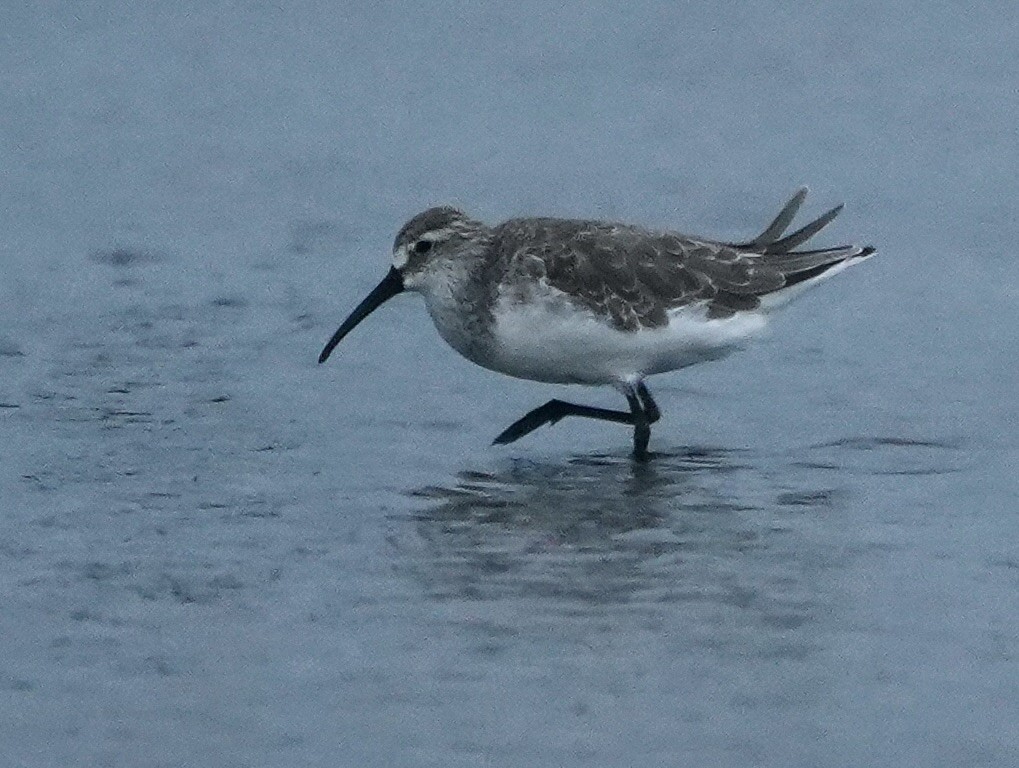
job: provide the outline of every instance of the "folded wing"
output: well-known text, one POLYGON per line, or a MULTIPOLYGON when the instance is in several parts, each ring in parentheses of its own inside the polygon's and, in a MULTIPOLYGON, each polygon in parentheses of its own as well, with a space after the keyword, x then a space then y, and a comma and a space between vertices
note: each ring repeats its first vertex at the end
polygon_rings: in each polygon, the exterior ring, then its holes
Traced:
POLYGON ((761 307, 762 299, 819 278, 846 262, 860 260, 874 253, 874 248, 847 245, 815 250, 795 250, 829 224, 842 209, 841 204, 783 238, 805 198, 806 188, 799 190, 759 236, 742 243, 726 243, 677 234, 653 232, 637 227, 596 222, 550 219, 532 220, 527 233, 514 232, 514 220, 502 225, 504 246, 514 251, 511 268, 524 271, 533 280, 545 282, 622 330, 630 331, 667 325, 672 312, 697 305, 705 307, 708 318, 722 318, 761 307))

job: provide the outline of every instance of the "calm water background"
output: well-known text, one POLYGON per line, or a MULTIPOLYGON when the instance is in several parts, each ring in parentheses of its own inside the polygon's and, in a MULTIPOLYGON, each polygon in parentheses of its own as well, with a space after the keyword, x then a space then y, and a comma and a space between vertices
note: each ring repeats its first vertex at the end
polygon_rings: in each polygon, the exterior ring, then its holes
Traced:
POLYGON ((443 3, 378 10, 373 4, 144 4, 107 2, 0 11, 0 760, 4 766, 747 766, 1011 766, 1019 763, 1018 328, 1019 5, 1012 4, 769 3, 755 9, 652 2, 557 11, 542 3, 443 3), (806 296, 779 319, 771 337, 737 358, 651 381, 666 416, 653 433, 654 463, 632 465, 627 432, 612 425, 568 421, 503 450, 487 444, 504 426, 553 395, 615 407, 617 395, 513 381, 471 366, 442 345, 416 297, 396 299, 349 338, 325 367, 314 358, 337 324, 384 272, 393 234, 408 216, 429 205, 451 201, 492 222, 520 213, 608 217, 733 239, 756 233, 800 183, 812 184, 811 213, 845 199, 847 210, 823 241, 874 242, 882 255, 806 296))

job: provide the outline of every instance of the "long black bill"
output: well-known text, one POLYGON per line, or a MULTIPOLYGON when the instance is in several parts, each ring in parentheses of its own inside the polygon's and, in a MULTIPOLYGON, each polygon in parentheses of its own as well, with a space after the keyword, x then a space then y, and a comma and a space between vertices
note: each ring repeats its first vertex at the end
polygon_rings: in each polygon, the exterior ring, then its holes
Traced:
POLYGON ((323 363, 329 356, 342 339, 379 306, 392 297, 404 291, 404 283, 402 277, 395 267, 391 267, 386 276, 355 309, 341 325, 324 347, 318 359, 318 363, 323 363))

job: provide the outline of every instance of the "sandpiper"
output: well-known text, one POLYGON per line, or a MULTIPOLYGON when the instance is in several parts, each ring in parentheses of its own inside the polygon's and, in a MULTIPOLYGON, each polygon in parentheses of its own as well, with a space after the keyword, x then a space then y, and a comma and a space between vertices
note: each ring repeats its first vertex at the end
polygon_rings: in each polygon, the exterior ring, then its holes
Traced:
POLYGON ((346 319, 321 351, 319 362, 324 362, 339 342, 382 303, 402 291, 420 292, 440 336, 461 355, 486 368, 520 378, 552 383, 615 386, 627 399, 629 411, 605 409, 553 399, 523 416, 495 438, 494 444, 511 443, 540 427, 571 415, 632 425, 634 456, 646 459, 651 425, 660 419, 660 411, 644 381, 645 377, 724 357, 763 329, 773 311, 806 289, 873 255, 875 248, 849 245, 810 250, 796 250, 833 220, 843 208, 839 205, 791 234, 784 235, 808 193, 802 187, 760 235, 744 242, 731 243, 611 222, 552 218, 515 218, 491 227, 452 207, 433 207, 407 221, 395 239, 390 271, 346 319))

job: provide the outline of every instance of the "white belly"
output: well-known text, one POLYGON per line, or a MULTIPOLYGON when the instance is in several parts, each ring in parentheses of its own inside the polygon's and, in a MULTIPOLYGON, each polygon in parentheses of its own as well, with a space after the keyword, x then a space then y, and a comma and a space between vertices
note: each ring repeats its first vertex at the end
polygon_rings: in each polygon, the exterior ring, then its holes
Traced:
POLYGON ((491 358, 483 362, 485 366, 519 378, 548 382, 597 385, 630 381, 725 356, 764 328, 767 320, 761 313, 742 313, 730 318, 708 320, 702 308, 685 309, 672 315, 668 326, 631 332, 617 330, 586 311, 549 303, 511 303, 503 301, 495 312, 495 344, 491 358))

